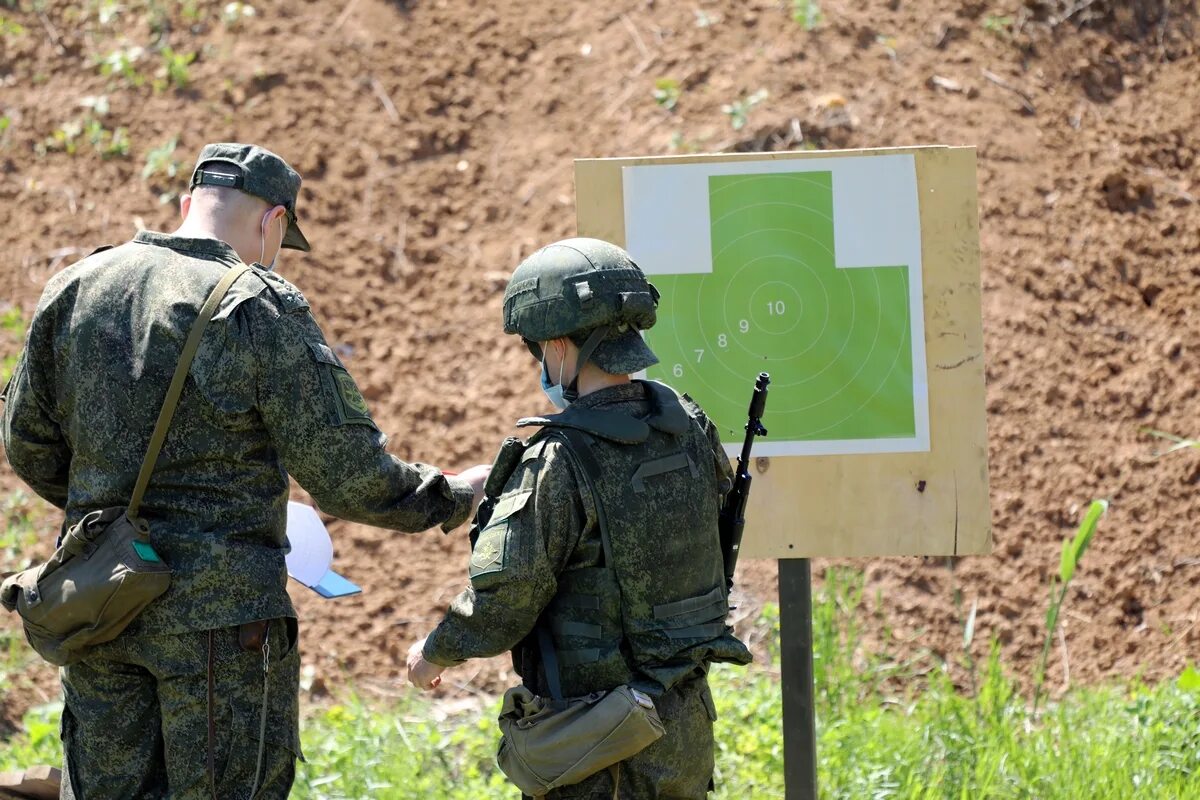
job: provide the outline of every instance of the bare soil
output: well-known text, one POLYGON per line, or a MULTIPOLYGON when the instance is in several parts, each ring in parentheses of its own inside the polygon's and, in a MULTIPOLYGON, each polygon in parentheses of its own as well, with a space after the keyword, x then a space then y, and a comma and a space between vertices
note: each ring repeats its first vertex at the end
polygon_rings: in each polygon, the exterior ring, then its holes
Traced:
MULTIPOLYGON (((1063 641, 1051 661, 1051 682, 1171 677, 1200 654, 1199 452, 1156 459, 1145 427, 1200 435, 1197 358, 1200 353, 1200 70, 1195 3, 903 0, 821 3, 824 21, 811 33, 792 20, 788 3, 753 0, 619 0, 613 3, 437 0, 255 1, 256 14, 231 28, 220 21, 222 3, 169 4, 161 17, 134 2, 105 27, 92 9, 52 0, 38 13, 27 0, 3 13, 25 32, 0 37, 0 114, 11 122, 0 136, 0 304, 31 313, 47 277, 96 246, 127 240, 140 226, 171 231, 177 212, 158 195, 181 190, 199 146, 213 140, 257 141, 286 156, 306 178, 299 209, 314 250, 309 256, 285 253, 279 270, 304 290, 331 340, 340 346, 398 456, 458 469, 490 459, 517 417, 544 410, 532 363, 519 343, 500 333, 499 297, 509 271, 539 244, 574 233, 573 158, 696 151, 858 147, 936 143, 978 146, 994 539, 993 556, 958 559, 890 559, 859 562, 873 614, 863 615, 871 646, 910 655, 926 651, 954 660, 962 643, 963 608, 978 605, 976 656, 996 637, 1014 671, 1027 676, 1042 642, 1046 584, 1086 501, 1103 495, 1114 501, 1068 598, 1063 641), (152 49, 134 66, 148 77, 142 87, 100 74, 93 60, 129 45, 149 46, 160 36, 178 52, 199 52, 185 88, 152 86, 162 58, 152 49), (103 159, 81 134, 75 155, 38 146, 87 112, 80 99, 102 94, 110 101, 104 128, 127 127, 131 155, 103 159), (175 135, 181 174, 141 178, 147 152, 175 135), (769 94, 736 132, 721 107, 761 89, 769 94), (678 106, 667 112, 651 96, 660 77, 680 82, 678 106)), ((348 681, 385 693, 396 690, 408 644, 428 630, 465 580, 466 533, 405 535, 332 521, 338 568, 366 589, 361 597, 326 603, 295 586, 315 695, 348 681)), ((5 717, 53 695, 53 674, 32 668, 3 699, 5 717)), ((774 564, 754 562, 741 573, 749 611, 776 595, 774 564)), ((452 676, 472 689, 490 689, 512 680, 501 658, 452 676)), ((20 342, 0 332, 0 358, 15 353, 20 342)), ((0 491, 20 488, 11 472, 0 470, 0 491)), ((56 516, 31 502, 46 521, 45 551, 56 516)))

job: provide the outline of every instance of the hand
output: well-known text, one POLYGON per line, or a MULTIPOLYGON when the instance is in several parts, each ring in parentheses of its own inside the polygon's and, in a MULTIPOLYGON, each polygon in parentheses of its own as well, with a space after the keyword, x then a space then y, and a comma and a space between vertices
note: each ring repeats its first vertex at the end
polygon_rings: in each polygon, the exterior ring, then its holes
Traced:
POLYGON ((468 482, 471 486, 474 492, 474 497, 472 509, 472 516, 484 497, 484 486, 490 474, 491 469, 491 465, 478 465, 461 472, 458 477, 468 482))
POLYGON ((425 643, 425 638, 413 644, 409 651, 407 659, 408 677, 411 684, 424 691, 429 691, 439 686, 442 680, 441 675, 445 668, 431 663, 424 658, 423 651, 425 643))

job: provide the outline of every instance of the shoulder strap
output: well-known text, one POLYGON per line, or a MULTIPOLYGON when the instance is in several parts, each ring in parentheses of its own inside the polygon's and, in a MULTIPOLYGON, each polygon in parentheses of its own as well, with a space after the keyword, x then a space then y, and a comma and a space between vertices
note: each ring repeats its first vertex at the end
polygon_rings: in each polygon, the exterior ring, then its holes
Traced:
POLYGON ((584 476, 586 487, 593 499, 597 516, 597 524, 600 530, 606 566, 610 569, 614 568, 610 535, 602 499, 597 491, 595 483, 601 475, 601 469, 590 448, 590 443, 586 435, 573 428, 561 428, 556 431, 564 438, 570 451, 584 476))
POLYGON ((197 351, 204 332, 222 300, 235 281, 251 267, 243 264, 228 270, 211 292, 203 305, 186 341, 160 412, 127 509, 127 516, 132 519, 137 517, 144 495, 169 428, 193 359, 197 351))
MULTIPOLYGON (((595 482, 601 474, 599 465, 591 451, 587 435, 576 429, 568 427, 555 428, 554 433, 562 438, 584 477, 585 487, 592 497, 596 510, 598 526, 600 530, 606 567, 613 569, 613 558, 607 521, 602 500, 596 490, 595 482)), ((560 669, 556 651, 546 618, 542 616, 536 626, 538 643, 547 685, 556 707, 566 707, 562 693, 560 669)))

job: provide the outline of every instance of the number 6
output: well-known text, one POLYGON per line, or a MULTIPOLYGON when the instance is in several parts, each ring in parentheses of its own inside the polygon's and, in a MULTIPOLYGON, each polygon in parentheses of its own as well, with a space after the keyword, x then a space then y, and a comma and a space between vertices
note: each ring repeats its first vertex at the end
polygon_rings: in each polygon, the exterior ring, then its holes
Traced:
POLYGON ((683 368, 681 364, 675 364, 673 368, 673 375, 678 378, 684 375, 683 368))

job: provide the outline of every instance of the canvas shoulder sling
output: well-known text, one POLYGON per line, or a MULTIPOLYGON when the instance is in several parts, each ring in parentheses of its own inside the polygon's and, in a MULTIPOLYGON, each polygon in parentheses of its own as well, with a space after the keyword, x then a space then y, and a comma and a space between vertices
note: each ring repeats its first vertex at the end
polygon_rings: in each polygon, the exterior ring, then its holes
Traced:
MULTIPOLYGON (((497 761, 502 771, 524 794, 538 798, 557 788, 574 785, 607 768, 613 772, 613 799, 618 797, 620 781, 619 762, 632 757, 663 736, 665 731, 652 698, 628 685, 570 700, 563 697, 558 659, 549 629, 544 618, 535 626, 550 699, 539 697, 522 685, 506 691, 499 720, 502 735, 497 761)), ((611 544, 605 515, 592 484, 600 472, 583 436, 571 429, 557 431, 567 439, 597 506, 597 516, 607 565, 612 569, 611 544)))
POLYGON ((168 590, 172 573, 151 545, 149 524, 139 516, 141 504, 184 386, 192 362, 206 328, 232 284, 250 268, 242 265, 229 269, 209 295, 189 333, 162 406, 128 506, 91 511, 65 533, 55 553, 46 562, 7 578, 0 586, 0 606, 20 614, 27 640, 42 658, 62 667, 80 660, 94 646, 114 639, 152 602, 168 590))

